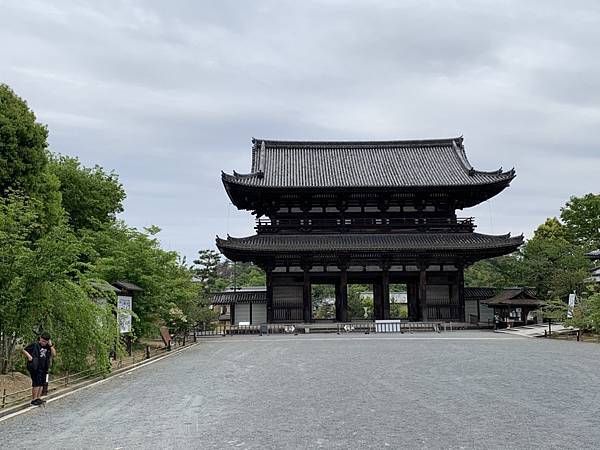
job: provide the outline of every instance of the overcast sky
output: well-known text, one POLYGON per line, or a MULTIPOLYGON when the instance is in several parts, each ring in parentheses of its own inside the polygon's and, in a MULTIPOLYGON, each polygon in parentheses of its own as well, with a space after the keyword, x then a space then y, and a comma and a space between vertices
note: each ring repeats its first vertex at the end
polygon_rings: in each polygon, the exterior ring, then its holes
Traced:
POLYGON ((387 140, 464 136, 467 155, 478 170, 516 167, 517 177, 509 188, 494 199, 458 214, 476 217, 479 233, 530 235, 546 217, 557 215, 569 196, 600 192, 600 1, 588 1, 348 1, 56 1, 0 0, 0 79, 26 99, 40 121, 49 125, 51 151, 79 157, 86 166, 97 164, 118 173, 127 193, 123 218, 133 227, 160 226, 163 245, 192 259, 199 249, 214 248, 215 235, 245 236, 253 233, 252 215, 231 207, 220 180, 221 171, 249 172, 251 137, 304 140, 387 140))

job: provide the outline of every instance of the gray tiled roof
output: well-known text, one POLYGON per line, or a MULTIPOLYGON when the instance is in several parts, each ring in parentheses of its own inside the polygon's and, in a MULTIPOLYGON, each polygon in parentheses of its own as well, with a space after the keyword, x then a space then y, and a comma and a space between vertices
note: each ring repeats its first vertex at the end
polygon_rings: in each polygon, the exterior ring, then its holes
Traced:
POLYGON ((245 291, 223 292, 214 294, 212 304, 216 305, 223 304, 257 303, 266 303, 266 290, 261 290, 259 291, 245 291))
POLYGON ((130 291, 138 291, 140 292, 144 290, 144 289, 137 285, 133 283, 126 281, 121 281, 121 280, 113 283, 113 285, 121 289, 124 289, 130 291))
POLYGON ((328 142, 300 142, 265 140, 254 140, 252 169, 250 174, 240 175, 235 172, 231 175, 223 174, 223 182, 256 187, 284 187, 297 188, 328 187, 417 187, 440 186, 475 186, 510 182, 515 175, 514 170, 487 172, 474 170, 467 159, 461 138, 434 140, 408 141, 328 142))
POLYGON ((464 287, 464 294, 465 300, 485 300, 494 297, 500 289, 496 288, 484 287, 464 287))
POLYGON ((544 302, 536 298, 536 294, 534 290, 529 288, 509 288, 501 291, 493 297, 482 302, 488 306, 511 305, 515 306, 522 305, 539 306, 544 304, 544 302), (527 297, 525 298, 516 298, 518 297, 527 297))
POLYGON ((593 260, 600 259, 600 249, 596 250, 586 253, 586 256, 593 260))
POLYGON ((470 250, 518 247, 523 241, 523 236, 511 237, 507 235, 495 236, 476 233, 416 233, 394 234, 305 234, 301 235, 281 234, 261 234, 243 238, 235 238, 229 237, 225 240, 217 238, 217 246, 221 249, 272 252, 296 252, 345 251, 353 252, 370 251, 413 251, 436 250, 470 250))

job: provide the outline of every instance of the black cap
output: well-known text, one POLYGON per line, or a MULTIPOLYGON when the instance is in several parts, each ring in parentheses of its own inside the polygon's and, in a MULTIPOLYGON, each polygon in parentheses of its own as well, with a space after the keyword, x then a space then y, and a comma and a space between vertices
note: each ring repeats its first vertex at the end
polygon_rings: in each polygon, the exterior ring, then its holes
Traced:
POLYGON ((51 338, 50 334, 47 332, 43 332, 40 334, 40 338, 47 340, 50 340, 51 338))

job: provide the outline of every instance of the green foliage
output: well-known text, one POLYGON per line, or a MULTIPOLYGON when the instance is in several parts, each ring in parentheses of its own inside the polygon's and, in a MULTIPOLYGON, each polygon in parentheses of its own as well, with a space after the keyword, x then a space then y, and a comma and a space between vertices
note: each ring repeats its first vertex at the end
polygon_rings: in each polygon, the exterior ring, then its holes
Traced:
POLYGON ((596 333, 600 333, 600 288, 596 287, 590 286, 585 294, 579 298, 574 310, 573 319, 569 320, 568 323, 582 329, 582 330, 596 333))
MULTIPOLYGON (((134 332, 136 336, 148 336, 156 333, 160 325, 175 319, 179 312, 170 313, 173 308, 179 309, 186 316, 192 312, 193 307, 191 303, 198 301, 199 289, 192 281, 192 271, 181 264, 176 252, 168 252, 161 249, 157 236, 160 230, 156 227, 146 228, 144 232, 129 228, 121 222, 106 224, 99 230, 86 230, 81 233, 89 251, 88 257, 93 268, 91 273, 93 277, 105 280, 111 283, 118 281, 129 281, 141 287, 144 291, 135 294, 133 301, 133 311, 135 315, 133 319, 134 332)), ((193 324, 194 318, 192 313, 188 323, 193 324)))
POLYGON ((570 241, 585 248, 592 249, 600 248, 600 194, 594 194, 590 193, 580 197, 572 197, 561 210, 561 218, 564 223, 567 230, 570 241))
POLYGON ((20 190, 28 194, 33 194, 44 190, 43 186, 44 180, 39 177, 46 171, 48 157, 46 149, 48 132, 45 126, 36 122, 36 116, 29 109, 25 101, 20 98, 6 85, 0 83, 0 189, 4 193, 10 188, 20 190))
POLYGON ((361 293, 370 291, 372 287, 368 285, 362 285, 350 284, 348 287, 348 312, 349 318, 363 320, 372 319, 373 315, 373 299, 361 299, 361 293), (365 319, 365 308, 366 308, 367 317, 365 319))
POLYGON ((60 181, 60 191, 62 195, 62 205, 68 214, 70 224, 76 231, 83 228, 92 229, 99 229, 103 224, 113 222, 117 213, 124 211, 122 203, 125 198, 125 192, 123 186, 119 183, 117 175, 113 173, 106 173, 100 166, 96 166, 92 169, 83 167, 77 158, 65 156, 56 156, 50 159, 50 170, 60 181))
POLYGON ((525 244, 522 250, 523 259, 522 264, 523 275, 527 285, 535 288, 539 298, 546 300, 557 298, 565 299, 569 293, 574 291, 581 292, 585 284, 585 280, 589 274, 589 261, 585 258, 583 249, 566 240, 567 232, 562 226, 557 226, 557 219, 549 219, 536 230, 534 237, 525 244))
POLYGON ((264 271, 257 266, 251 263, 233 263, 226 261, 231 268, 234 282, 233 284, 237 287, 247 287, 266 286, 266 276, 264 271))
POLYGON ((0 195, 7 196, 12 192, 18 192, 37 201, 30 204, 36 207, 37 220, 41 226, 39 231, 46 230, 60 222, 63 215, 58 179, 48 171, 47 130, 45 126, 36 122, 36 117, 29 109, 25 101, 20 98, 6 85, 0 83, 0 195))
POLYGON ((335 306, 333 302, 335 298, 335 289, 333 285, 329 284, 312 284, 311 291, 313 310, 313 317, 316 319, 331 319, 335 318, 335 306))
POLYGON ((464 271, 465 285, 470 287, 474 286, 504 288, 521 285, 523 283, 522 266, 522 262, 517 255, 508 255, 477 262, 464 271))
POLYGON ((15 366, 16 344, 35 340, 37 331, 48 330, 59 347, 54 369, 76 371, 91 366, 107 370, 109 350, 119 350, 120 337, 116 319, 116 296, 92 287, 90 280, 97 284, 125 280, 139 284, 145 291, 135 295, 133 304, 134 332, 139 336, 152 334, 158 326, 167 323, 181 332, 198 322, 213 315, 199 297, 201 285, 193 282, 194 271, 181 262, 176 253, 162 250, 156 237, 159 228, 151 227, 141 232, 115 221, 115 215, 123 210, 122 203, 126 195, 115 173, 106 173, 99 165, 91 169, 83 167, 76 158, 49 155, 47 151, 47 128, 39 123, 24 101, 5 85, 0 85, 0 369, 4 373, 15 366))
POLYGON ((201 283, 203 292, 207 298, 210 294, 224 290, 230 283, 227 279, 227 275, 223 274, 222 271, 223 264, 221 261, 221 254, 212 250, 201 250, 197 259, 193 261, 195 268, 196 275, 201 283))
MULTIPOLYGON (((100 355, 116 331, 115 327, 99 331, 97 317, 105 314, 90 313, 96 310, 85 293, 77 282, 81 274, 78 268, 82 246, 65 223, 58 224, 38 238, 40 226, 35 202, 17 194, 12 194, 0 200, 0 349, 2 357, 2 373, 7 372, 14 363, 15 347, 20 340, 34 340, 33 330, 61 330, 56 341, 67 350, 57 359, 59 368, 63 364, 69 367, 84 367, 89 362, 74 350, 84 348, 87 356, 90 352, 100 355), (85 341, 90 335, 95 335, 93 342, 85 341)), ((93 363, 103 365, 103 360, 99 357, 93 363)))

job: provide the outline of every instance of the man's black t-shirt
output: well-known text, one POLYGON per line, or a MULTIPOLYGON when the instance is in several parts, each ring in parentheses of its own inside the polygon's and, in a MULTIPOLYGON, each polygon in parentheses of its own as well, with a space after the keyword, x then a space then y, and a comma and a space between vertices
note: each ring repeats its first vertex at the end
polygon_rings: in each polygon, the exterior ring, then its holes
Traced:
POLYGON ((49 368, 49 361, 51 354, 51 349, 50 345, 43 346, 37 342, 36 341, 23 349, 33 357, 33 361, 27 364, 29 369, 34 370, 47 371, 49 368))

